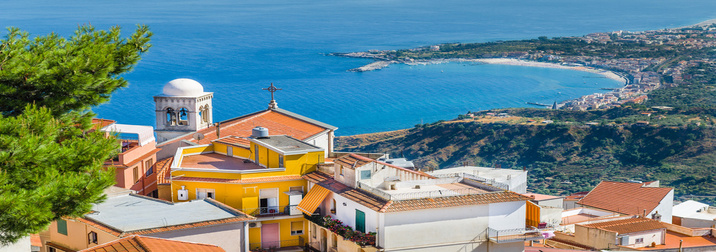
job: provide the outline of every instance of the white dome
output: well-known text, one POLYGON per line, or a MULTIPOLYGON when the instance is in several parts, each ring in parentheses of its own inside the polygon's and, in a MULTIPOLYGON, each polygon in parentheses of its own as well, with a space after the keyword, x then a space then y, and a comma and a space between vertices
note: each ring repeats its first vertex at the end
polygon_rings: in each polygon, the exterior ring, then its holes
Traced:
POLYGON ((195 80, 183 78, 179 78, 171 81, 166 84, 163 88, 163 94, 169 96, 198 96, 203 94, 204 92, 203 86, 195 80))

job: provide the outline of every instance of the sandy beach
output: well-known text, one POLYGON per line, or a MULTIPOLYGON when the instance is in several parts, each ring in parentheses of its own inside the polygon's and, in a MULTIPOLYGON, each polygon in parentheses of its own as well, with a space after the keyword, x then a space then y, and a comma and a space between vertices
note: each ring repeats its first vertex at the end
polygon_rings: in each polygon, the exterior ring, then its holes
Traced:
POLYGON ((588 67, 582 66, 569 66, 553 63, 543 62, 529 61, 516 59, 504 58, 491 58, 487 59, 476 59, 466 60, 464 61, 478 62, 488 64, 495 64, 512 65, 523 66, 538 67, 553 68, 574 70, 587 72, 599 74, 607 78, 619 81, 625 84, 628 83, 626 79, 610 71, 588 67))

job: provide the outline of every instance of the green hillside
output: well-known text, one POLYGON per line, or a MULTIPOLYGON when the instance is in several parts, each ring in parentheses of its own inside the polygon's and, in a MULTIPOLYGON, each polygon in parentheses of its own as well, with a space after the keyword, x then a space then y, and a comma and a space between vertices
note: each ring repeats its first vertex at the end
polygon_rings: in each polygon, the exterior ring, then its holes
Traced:
MULTIPOLYGON (((428 170, 463 165, 492 166, 528 170, 530 177, 529 185, 531 190, 538 193, 563 194, 589 190, 601 180, 623 181, 629 179, 648 181, 661 180, 663 185, 676 187, 676 195, 693 195, 716 196, 716 136, 714 111, 707 108, 691 108, 664 110, 652 110, 640 104, 613 109, 582 112, 573 111, 534 109, 507 109, 470 113, 473 117, 462 115, 457 120, 420 125, 408 130, 343 137, 338 138, 336 148, 342 151, 383 152, 396 156, 403 156, 415 162, 417 167, 428 170), (508 117, 491 116, 489 113, 509 113, 508 117), (648 121, 650 125, 642 126, 636 121, 648 121), (554 123, 543 123, 550 119, 554 123)), ((711 197, 699 197, 695 199, 713 202, 711 197)))

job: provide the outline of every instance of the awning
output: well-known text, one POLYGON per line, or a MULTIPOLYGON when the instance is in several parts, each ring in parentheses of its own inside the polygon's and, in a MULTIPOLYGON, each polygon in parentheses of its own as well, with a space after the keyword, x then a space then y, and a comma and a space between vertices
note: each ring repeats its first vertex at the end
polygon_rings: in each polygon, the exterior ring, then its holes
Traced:
POLYGON ((331 192, 325 188, 318 185, 314 185, 307 194, 301 201, 298 205, 297 208, 301 211, 311 216, 313 213, 323 201, 327 196, 331 192))

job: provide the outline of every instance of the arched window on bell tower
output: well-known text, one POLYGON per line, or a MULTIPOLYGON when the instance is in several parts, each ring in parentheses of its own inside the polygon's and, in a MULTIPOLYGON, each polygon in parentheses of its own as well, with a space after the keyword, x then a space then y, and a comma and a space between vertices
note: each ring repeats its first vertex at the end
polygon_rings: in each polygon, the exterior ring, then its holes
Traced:
POLYGON ((167 108, 166 111, 166 125, 168 125, 172 126, 176 125, 176 114, 173 108, 167 108))
POLYGON ((179 110, 178 117, 178 125, 188 125, 188 116, 189 112, 188 109, 184 108, 182 108, 179 110))

